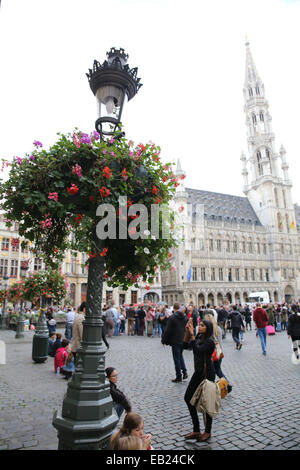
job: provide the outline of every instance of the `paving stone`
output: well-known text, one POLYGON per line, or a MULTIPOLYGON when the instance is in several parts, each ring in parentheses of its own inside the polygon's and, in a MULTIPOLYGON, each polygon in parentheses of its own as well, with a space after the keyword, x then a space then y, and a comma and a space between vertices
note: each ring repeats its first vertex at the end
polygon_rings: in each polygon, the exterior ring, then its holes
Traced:
MULTIPOLYGON (((222 402, 220 413, 213 421, 212 436, 210 443, 186 442, 183 436, 192 431, 192 423, 183 397, 188 383, 173 384, 174 370, 171 349, 161 345, 159 338, 148 338, 121 336, 108 339, 111 347, 106 354, 105 367, 112 365, 118 369, 118 386, 129 396, 134 411, 142 415, 145 422, 145 431, 152 433, 155 450, 204 450, 276 450, 300 450, 300 425, 295 400, 298 390, 300 368, 292 364, 290 358, 291 347, 286 335, 277 335, 268 338, 268 356, 263 358, 253 331, 245 333, 245 341, 241 354, 234 350, 231 334, 223 342, 224 356, 222 367, 226 375, 233 384, 233 390, 222 402), (276 390, 276 401, 273 397, 276 390)), ((6 342, 8 363, 0 367, 0 450, 12 449, 57 450, 57 431, 51 426, 54 410, 61 410, 63 399, 67 389, 67 382, 56 378, 53 372, 53 359, 41 364, 32 363, 31 354, 33 332, 26 332, 25 338, 21 343, 14 339, 15 332, 0 330, 0 338, 6 342)), ((185 350, 184 355, 190 378, 193 372, 193 354, 185 350)), ((204 430, 202 415, 199 414, 200 427, 204 430)))

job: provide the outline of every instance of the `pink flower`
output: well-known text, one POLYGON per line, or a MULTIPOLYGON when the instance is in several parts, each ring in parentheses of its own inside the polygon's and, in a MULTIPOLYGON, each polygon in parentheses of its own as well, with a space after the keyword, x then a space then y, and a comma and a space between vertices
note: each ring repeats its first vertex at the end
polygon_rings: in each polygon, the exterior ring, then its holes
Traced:
POLYGON ((80 148, 80 142, 77 137, 76 134, 73 134, 73 141, 74 145, 78 148, 80 148))
POLYGON ((72 173, 77 175, 79 178, 82 177, 82 169, 80 165, 76 164, 76 165, 72 167, 72 173))
POLYGON ((35 141, 34 140, 33 145, 37 147, 42 147, 43 146, 41 142, 37 141, 35 141))
POLYGON ((48 216, 51 214, 45 214, 45 220, 39 222, 40 226, 45 230, 45 229, 53 227, 52 226, 52 219, 48 216))
POLYGON ((54 193, 49 193, 48 198, 48 199, 53 200, 56 202, 57 202, 58 198, 58 193, 56 192, 52 192, 54 193))

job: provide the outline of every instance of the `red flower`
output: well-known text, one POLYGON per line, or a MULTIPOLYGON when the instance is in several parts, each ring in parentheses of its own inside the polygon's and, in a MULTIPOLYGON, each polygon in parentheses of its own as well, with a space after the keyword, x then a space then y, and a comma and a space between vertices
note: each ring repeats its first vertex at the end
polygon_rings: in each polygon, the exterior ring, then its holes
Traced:
POLYGON ((152 193, 155 194, 157 194, 158 190, 153 184, 153 186, 152 193))
POLYGON ((74 184, 72 184, 70 188, 67 188, 68 193, 71 195, 75 195, 79 190, 79 188, 74 184))
POLYGON ((108 249, 109 248, 104 248, 102 252, 100 254, 101 258, 103 256, 106 256, 108 249))
POLYGON ((127 203, 127 207, 132 206, 133 202, 130 198, 129 201, 127 203))
POLYGON ((92 203, 94 200, 94 196, 90 195, 89 198, 89 199, 92 203))
POLYGON ((108 178, 109 179, 111 177, 112 173, 109 167, 106 166, 103 170, 103 173, 104 177, 108 178))
POLYGON ((76 223, 79 225, 83 217, 83 215, 81 214, 77 214, 76 218, 75 219, 76 223))
POLYGON ((99 188, 99 191, 101 196, 106 198, 107 197, 109 196, 110 192, 111 191, 103 186, 100 190, 99 188))
POLYGON ((90 259, 95 258, 97 256, 96 253, 89 251, 89 253, 88 254, 90 259))

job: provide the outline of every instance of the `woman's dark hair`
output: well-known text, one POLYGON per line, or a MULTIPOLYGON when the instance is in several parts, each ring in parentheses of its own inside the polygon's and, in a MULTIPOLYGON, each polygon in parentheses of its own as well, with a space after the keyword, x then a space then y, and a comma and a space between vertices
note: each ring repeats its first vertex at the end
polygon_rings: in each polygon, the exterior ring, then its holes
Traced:
POLYGON ((105 369, 106 375, 108 379, 110 377, 112 373, 115 369, 114 367, 109 367, 105 369))
POLYGON ((213 334, 213 325, 211 321, 207 320, 201 320, 202 323, 206 326, 206 330, 205 333, 200 334, 202 340, 204 341, 206 339, 210 338, 213 334))
POLYGON ((294 303, 291 307, 291 308, 293 312, 294 313, 298 313, 299 311, 299 309, 297 305, 295 304, 294 303))
POLYGON ((86 309, 86 302, 82 302, 79 308, 79 311, 82 311, 86 309))

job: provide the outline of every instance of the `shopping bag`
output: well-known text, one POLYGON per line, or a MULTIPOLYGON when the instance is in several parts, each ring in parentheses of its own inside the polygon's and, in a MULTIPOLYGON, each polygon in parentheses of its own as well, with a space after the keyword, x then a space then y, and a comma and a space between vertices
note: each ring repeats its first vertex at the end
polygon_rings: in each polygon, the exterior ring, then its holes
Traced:
POLYGON ((272 325, 268 325, 266 328, 267 330, 267 334, 270 335, 275 335, 275 330, 273 326, 272 325))

